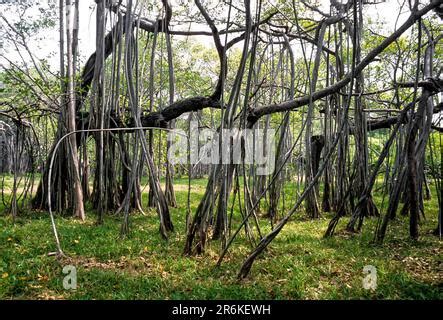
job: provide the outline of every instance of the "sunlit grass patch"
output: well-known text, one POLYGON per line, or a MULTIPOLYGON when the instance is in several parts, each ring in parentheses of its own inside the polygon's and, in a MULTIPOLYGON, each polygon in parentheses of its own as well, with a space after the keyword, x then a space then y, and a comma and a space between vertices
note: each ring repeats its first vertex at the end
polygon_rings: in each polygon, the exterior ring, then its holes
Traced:
MULTIPOLYGON (((146 215, 131 212, 130 235, 124 238, 120 237, 121 216, 106 216, 104 224, 96 225, 96 216, 90 212, 85 222, 66 217, 57 216, 56 220, 63 248, 69 258, 59 260, 46 254, 55 248, 48 213, 28 213, 18 218, 14 224, 9 215, 0 217, 0 298, 7 299, 61 299, 396 299, 441 299, 442 269, 442 244, 431 232, 436 225, 436 197, 426 202, 426 220, 422 220, 420 226, 421 236, 418 242, 408 240, 408 218, 400 216, 390 224, 385 244, 377 247, 371 243, 377 219, 366 219, 361 235, 342 232, 348 218, 344 217, 337 227, 337 234, 331 238, 324 239, 323 235, 332 214, 323 214, 319 220, 306 220, 302 207, 294 216, 261 257, 257 258, 249 278, 239 282, 236 277, 242 263, 252 248, 242 231, 227 254, 220 268, 215 267, 222 245, 217 241, 211 241, 203 255, 187 257, 183 256, 185 236, 185 215, 187 204, 187 179, 177 180, 176 194, 179 208, 170 208, 175 228, 166 242, 159 234, 157 214, 152 210, 146 210, 146 215), (62 269, 67 263, 77 267, 78 285, 77 290, 65 290, 62 285, 63 277, 62 269), (364 265, 372 265, 377 268, 378 286, 375 291, 365 290, 362 285, 364 265)), ((196 209, 201 196, 200 192, 192 192, 190 207, 196 209)), ((261 217, 259 221, 263 233, 271 231, 269 220, 261 217)), ((236 210, 233 228, 238 226, 241 219, 236 210)), ((200 179, 196 185, 203 186, 206 179, 200 179)))

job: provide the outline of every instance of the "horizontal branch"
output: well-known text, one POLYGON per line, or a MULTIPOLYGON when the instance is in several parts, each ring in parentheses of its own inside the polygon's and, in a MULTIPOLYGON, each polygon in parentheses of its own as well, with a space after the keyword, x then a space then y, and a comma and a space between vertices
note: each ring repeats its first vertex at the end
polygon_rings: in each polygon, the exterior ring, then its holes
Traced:
MULTIPOLYGON (((391 117, 381 120, 368 120, 367 123, 367 131, 374 131, 376 130, 389 128, 396 124, 398 120, 402 115, 398 115, 400 116, 395 116, 391 117)), ((439 113, 443 111, 443 103, 439 103, 438 105, 434 107, 433 112, 434 114, 439 113)), ((403 117, 402 122, 403 124, 407 123, 407 117, 403 117)))
MULTIPOLYGON (((193 97, 175 102, 165 108, 161 111, 157 112, 152 112, 148 114, 141 117, 141 122, 143 126, 148 127, 157 127, 166 128, 168 122, 172 120, 177 118, 183 114, 189 112, 201 110, 207 108, 221 108, 219 100, 211 97, 193 97)), ((131 122, 127 126, 132 126, 135 124, 131 122)))
POLYGON ((443 80, 438 78, 428 78, 428 79, 421 81, 420 80, 417 84, 414 82, 400 83, 396 83, 395 86, 399 88, 414 88, 416 85, 423 88, 433 92, 436 91, 443 91, 443 80))

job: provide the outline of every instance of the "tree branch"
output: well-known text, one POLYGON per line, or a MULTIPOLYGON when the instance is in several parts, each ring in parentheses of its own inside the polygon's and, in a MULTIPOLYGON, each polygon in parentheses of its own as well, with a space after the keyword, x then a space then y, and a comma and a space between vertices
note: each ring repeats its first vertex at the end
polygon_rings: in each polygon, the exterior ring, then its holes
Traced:
MULTIPOLYGON (((329 95, 337 92, 351 81, 351 73, 348 73, 343 79, 330 86, 315 92, 311 95, 307 95, 283 102, 278 104, 274 104, 253 109, 249 109, 247 118, 248 122, 248 127, 251 128, 262 116, 278 112, 283 112, 296 109, 302 106, 307 105, 310 101, 314 102, 329 95)), ((369 53, 356 67, 354 76, 358 76, 363 70, 376 57, 403 34, 407 30, 421 17, 439 5, 441 1, 437 0, 433 0, 431 3, 420 10, 413 12, 403 25, 402 25, 393 33, 388 37, 378 46, 369 53)))

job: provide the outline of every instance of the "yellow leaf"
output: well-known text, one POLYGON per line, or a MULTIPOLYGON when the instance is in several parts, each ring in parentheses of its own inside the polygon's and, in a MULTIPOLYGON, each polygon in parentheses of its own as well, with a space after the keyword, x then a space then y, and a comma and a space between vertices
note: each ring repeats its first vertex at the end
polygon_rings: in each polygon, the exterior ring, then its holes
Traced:
POLYGON ((79 242, 80 241, 76 239, 75 238, 74 243, 78 244, 79 242))
POLYGON ((2 274, 2 277, 3 279, 8 277, 10 275, 6 272, 2 274))

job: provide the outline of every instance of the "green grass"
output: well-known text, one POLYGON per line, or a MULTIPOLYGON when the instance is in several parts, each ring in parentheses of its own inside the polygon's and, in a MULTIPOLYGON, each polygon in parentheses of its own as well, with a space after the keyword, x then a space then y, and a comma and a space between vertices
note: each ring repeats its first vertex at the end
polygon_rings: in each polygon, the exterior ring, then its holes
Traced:
MULTIPOLYGON (((249 278, 243 281, 236 280, 237 271, 251 249, 242 232, 219 269, 214 269, 220 250, 220 242, 214 241, 210 242, 204 255, 189 257, 182 256, 185 237, 186 179, 176 179, 178 208, 170 209, 176 229, 167 242, 161 239, 158 229, 158 220, 155 212, 149 211, 144 215, 134 213, 131 217, 131 235, 125 239, 120 238, 121 216, 107 216, 103 225, 95 226, 95 215, 89 211, 86 222, 64 217, 56 218, 63 248, 69 258, 61 260, 47 254, 55 249, 48 213, 22 213, 14 223, 9 215, 0 216, 0 298, 5 299, 267 299, 442 299, 442 246, 437 237, 430 234, 436 225, 436 214, 438 209, 435 196, 425 204, 427 219, 420 224, 421 235, 419 241, 408 240, 408 222, 406 217, 399 216, 389 227, 385 246, 370 245, 377 219, 366 220, 361 234, 353 235, 341 232, 348 218, 343 218, 337 228, 338 234, 329 240, 322 237, 331 216, 325 213, 320 220, 306 220, 302 211, 296 214, 265 252, 254 264, 249 278), (62 284, 63 278, 62 267, 69 264, 77 266, 78 286, 76 290, 64 290, 62 284), (377 267, 378 287, 373 292, 362 287, 363 267, 369 264, 377 267)), ((195 209, 205 189, 206 179, 192 181, 191 209, 195 209)), ((268 220, 260 218, 261 229, 267 233, 270 229, 268 220)), ((376 202, 381 201, 381 196, 376 196, 376 202)))

